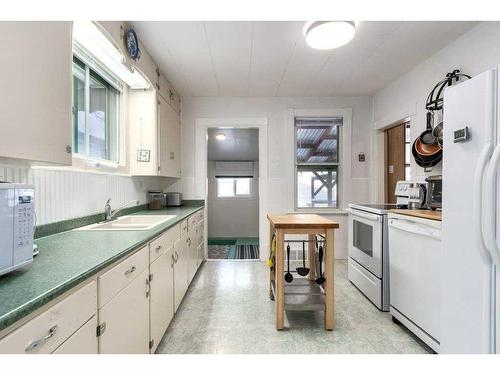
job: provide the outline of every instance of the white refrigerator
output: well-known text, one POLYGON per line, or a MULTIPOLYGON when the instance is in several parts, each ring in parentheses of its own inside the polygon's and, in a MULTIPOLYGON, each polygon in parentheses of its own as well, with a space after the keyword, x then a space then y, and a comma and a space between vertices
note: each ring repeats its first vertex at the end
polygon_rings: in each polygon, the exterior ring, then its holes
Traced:
POLYGON ((500 353, 500 347, 500 194, 500 161, 499 70, 495 68, 445 90, 444 102, 443 206, 441 284, 440 353, 500 353))

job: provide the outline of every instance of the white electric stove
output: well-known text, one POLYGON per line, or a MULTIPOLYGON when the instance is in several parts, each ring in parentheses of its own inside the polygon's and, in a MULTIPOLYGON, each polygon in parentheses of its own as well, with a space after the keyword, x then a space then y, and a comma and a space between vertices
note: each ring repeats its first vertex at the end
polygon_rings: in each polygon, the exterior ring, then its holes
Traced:
POLYGON ((395 204, 348 204, 348 211, 349 215, 348 236, 349 257, 348 262, 348 278, 364 295, 382 311, 389 311, 389 271, 388 236, 388 226, 387 213, 392 209, 397 208, 395 204))

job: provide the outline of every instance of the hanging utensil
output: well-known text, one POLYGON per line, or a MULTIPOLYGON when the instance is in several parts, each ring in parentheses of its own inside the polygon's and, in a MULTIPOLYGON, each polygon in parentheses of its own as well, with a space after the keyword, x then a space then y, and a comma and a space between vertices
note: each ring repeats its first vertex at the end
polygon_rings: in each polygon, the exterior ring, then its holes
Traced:
POLYGON ((305 241, 303 241, 302 244, 303 265, 303 267, 297 267, 296 269, 297 273, 301 276, 305 276, 309 274, 310 269, 306 267, 305 260, 305 241))
POLYGON ((443 137, 443 123, 441 120, 434 128, 432 132, 433 136, 436 138, 438 143, 440 147, 442 147, 443 137))
POLYGON ((287 253, 287 272, 284 277, 285 281, 289 283, 291 283, 293 280, 293 276, 290 271, 290 245, 288 244, 286 249, 287 253))
POLYGON ((430 110, 427 113, 427 119, 426 130, 419 135, 420 142, 427 145, 431 145, 435 143, 436 143, 436 139, 433 135, 432 133, 433 127, 432 125, 433 121, 433 114, 430 110))
POLYGON ((323 256, 323 246, 321 245, 320 244, 318 253, 319 263, 319 277, 315 280, 316 284, 320 285, 324 283, 326 280, 323 276, 322 268, 323 256))

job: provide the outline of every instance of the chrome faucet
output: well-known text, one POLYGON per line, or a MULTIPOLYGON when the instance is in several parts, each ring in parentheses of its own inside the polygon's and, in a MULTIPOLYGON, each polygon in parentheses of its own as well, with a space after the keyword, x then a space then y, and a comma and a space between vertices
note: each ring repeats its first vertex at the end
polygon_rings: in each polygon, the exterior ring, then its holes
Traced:
POLYGON ((139 200, 133 200, 125 204, 114 211, 113 212, 110 204, 111 198, 109 198, 106 203, 104 211, 105 219, 105 221, 110 221, 116 219, 115 217, 120 211, 134 203, 139 206, 139 200))

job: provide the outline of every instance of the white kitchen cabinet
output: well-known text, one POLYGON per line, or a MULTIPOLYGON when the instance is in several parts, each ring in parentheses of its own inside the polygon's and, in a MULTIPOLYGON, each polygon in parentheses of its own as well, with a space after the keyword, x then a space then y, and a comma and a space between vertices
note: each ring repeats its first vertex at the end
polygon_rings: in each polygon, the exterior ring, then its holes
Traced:
POLYGON ((106 354, 145 354, 149 353, 149 296, 150 289, 149 284, 149 270, 147 268, 132 281, 111 300, 99 310, 98 314, 99 322, 99 353, 106 354))
POLYGON ((53 354, 98 354, 98 342, 96 334, 97 320, 96 314, 77 331, 54 351, 53 354))
POLYGON ((179 114, 168 104, 166 99, 159 95, 158 98, 158 121, 159 146, 158 148, 159 162, 158 175, 166 177, 181 177, 180 141, 180 121, 179 114))
POLYGON ((71 336, 93 316, 95 316, 97 309, 97 293, 96 282, 93 281, 78 289, 58 303, 40 314, 8 335, 0 341, 0 353, 5 354, 14 354, 18 353, 33 354, 47 354, 52 352, 71 336))
POLYGON ((150 325, 151 353, 154 353, 173 317, 174 313, 174 270, 173 247, 172 245, 150 265, 150 285, 151 289, 150 302, 150 325))
POLYGON ((0 149, 0 157, 24 159, 28 160, 71 165, 72 159, 72 130, 71 126, 72 90, 72 22, 0 22, 0 44, 3 50, 3 57, 0 62, 0 122, 1 126, 0 149), (50 48, 46 47, 50 40, 50 48))
POLYGON ((185 234, 174 243, 174 305, 176 312, 186 292, 188 285, 188 268, 187 245, 186 241, 187 237, 187 234, 185 234))

